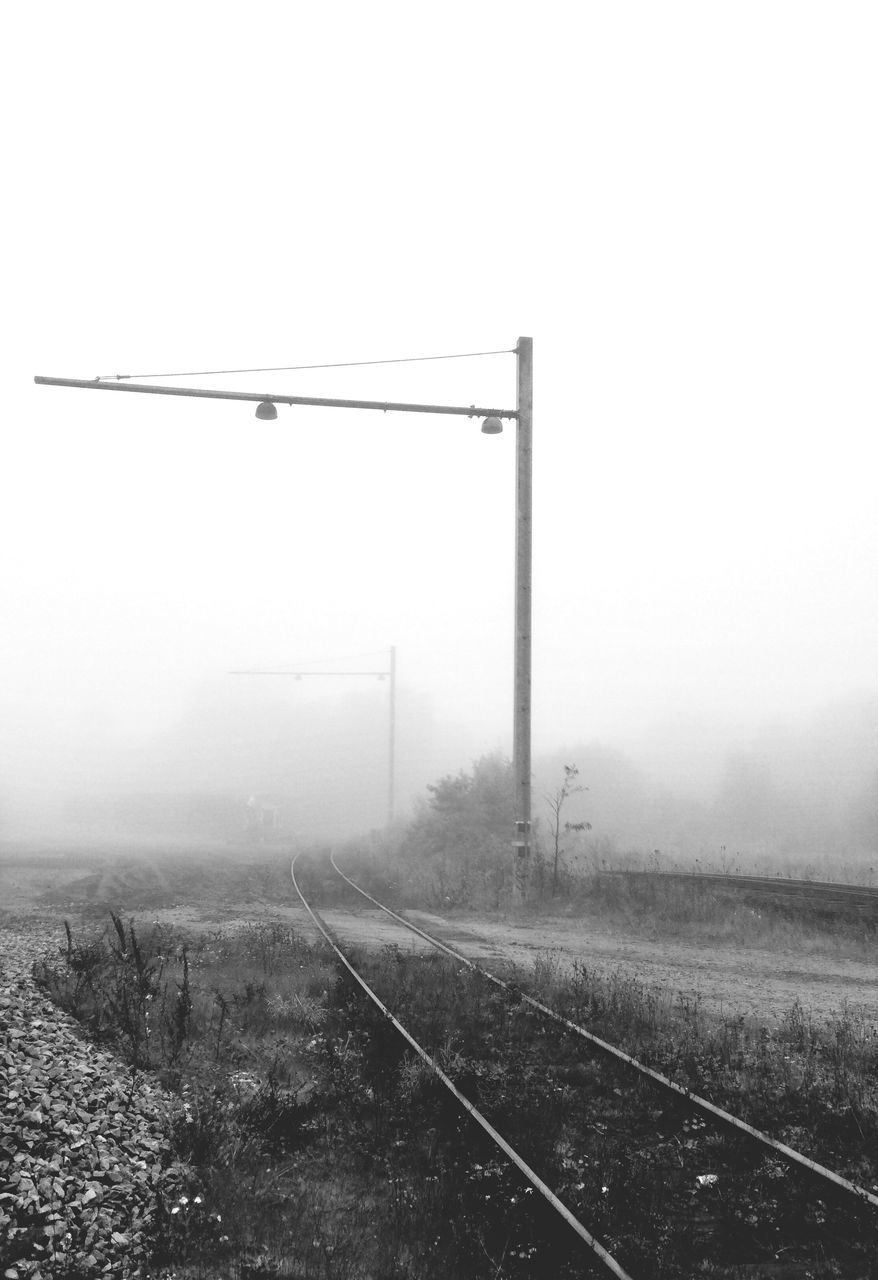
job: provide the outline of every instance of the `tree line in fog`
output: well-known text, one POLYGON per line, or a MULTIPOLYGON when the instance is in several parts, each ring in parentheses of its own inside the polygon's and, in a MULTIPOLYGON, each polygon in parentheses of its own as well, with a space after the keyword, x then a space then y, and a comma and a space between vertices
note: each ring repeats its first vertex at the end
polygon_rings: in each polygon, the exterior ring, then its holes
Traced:
MULTIPOLYGON (((878 698, 830 706, 797 726, 773 725, 734 745, 714 746, 709 770, 690 745, 688 758, 672 734, 654 744, 650 759, 584 738, 535 757, 533 803, 537 840, 554 856, 551 808, 568 766, 577 768, 576 784, 564 803, 563 824, 581 828, 564 833, 564 865, 597 866, 641 859, 653 865, 700 864, 714 870, 749 869, 767 859, 842 866, 847 862, 878 865, 878 698)), ((190 834, 195 838, 236 840, 248 834, 248 801, 254 794, 274 806, 279 820, 271 835, 284 840, 352 837, 383 829, 388 812, 387 698, 378 690, 329 703, 284 704, 269 696, 258 702, 195 698, 178 725, 150 741, 107 753, 88 740, 71 746, 71 758, 27 775, 20 752, 7 743, 0 792, 0 835, 52 828, 61 834, 136 835, 190 834)), ((472 737, 435 721, 427 704, 403 696, 396 730, 396 832, 430 846, 440 813, 463 851, 477 841, 488 859, 495 839, 501 859, 508 853, 508 765, 499 754, 480 752, 472 737)))

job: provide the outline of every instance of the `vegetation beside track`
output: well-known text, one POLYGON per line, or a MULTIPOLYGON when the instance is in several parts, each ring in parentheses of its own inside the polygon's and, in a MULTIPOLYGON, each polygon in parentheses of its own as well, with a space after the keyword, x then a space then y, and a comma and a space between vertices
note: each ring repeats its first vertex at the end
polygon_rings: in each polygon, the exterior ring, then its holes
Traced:
MULTIPOLYGON (((342 851, 341 865, 377 898, 391 906, 523 916, 558 915, 610 921, 655 938, 706 940, 743 946, 827 953, 874 962, 878 956, 878 912, 753 895, 719 882, 662 875, 672 865, 657 849, 650 854, 607 852, 600 832, 590 833, 585 822, 569 820, 587 813, 587 798, 573 793, 588 790, 573 784, 567 771, 556 791, 545 798, 543 819, 535 822, 530 878, 524 896, 514 897, 508 827, 512 790, 510 766, 499 756, 489 756, 475 762, 471 769, 432 784, 412 823, 389 835, 375 836, 367 849, 361 841, 342 851)), ((724 847, 682 870, 730 872, 738 865, 724 847)), ((812 862, 798 866, 788 860, 751 869, 767 874, 828 876, 812 862)), ((872 883, 874 868, 865 864, 844 869, 863 883, 872 883)), ((320 873, 321 893, 341 895, 342 887, 320 873)))
MULTIPOLYGON (((70 937, 38 973, 52 995, 127 1059, 134 1074, 155 1073, 177 1098, 168 1122, 174 1150, 192 1168, 192 1186, 155 1221, 154 1273, 185 1277, 286 1275, 334 1280, 584 1274, 583 1249, 446 1098, 329 958, 284 922, 241 924, 290 902, 288 859, 278 851, 225 849, 108 857, 50 888, 42 903, 74 920, 70 937), (108 908, 162 912, 186 903, 228 926, 204 932, 108 917, 108 908)), ((561 1048, 539 1022, 446 961, 418 960, 393 949, 363 961, 381 992, 428 1042, 448 1071, 585 1222, 640 1279, 736 1274, 727 1260, 743 1238, 771 1260, 779 1224, 787 1230, 802 1201, 783 1165, 740 1157, 734 1178, 697 1184, 721 1164, 709 1133, 642 1089, 632 1110, 630 1082, 579 1046, 561 1048), (642 1141, 631 1141, 631 1118, 640 1117, 642 1141), (671 1213, 657 1193, 671 1186, 671 1213)), ((342 867, 389 905, 618 921, 633 932, 875 959, 876 931, 862 918, 808 916, 781 903, 752 904, 704 884, 668 881, 657 874, 604 877, 582 833, 558 827, 558 861, 537 842, 527 900, 513 906, 507 828, 507 770, 491 759, 465 775, 439 782, 417 820, 391 840, 380 837, 341 856, 342 867)), ((520 980, 542 999, 670 1076, 863 1185, 878 1184, 878 1035, 866 1017, 847 1007, 820 1026, 797 1004, 775 1032, 732 1019, 722 1025, 704 1016, 696 1001, 662 996, 620 976, 602 979, 582 966, 566 977, 549 955, 520 980)), ((301 868, 302 887, 319 905, 351 901, 322 856, 301 868)), ((815 1267, 812 1274, 869 1275, 860 1222, 845 1234, 846 1270, 815 1267)), ((811 1201, 801 1230, 820 1231, 832 1206, 811 1201)), ((771 1265, 795 1265, 795 1247, 771 1265)))
MULTIPOLYGON (((168 1124, 175 1151, 194 1171, 185 1200, 166 1205, 156 1224, 154 1272, 188 1276, 408 1277, 583 1275, 583 1248, 481 1135, 336 964, 287 924, 257 924, 198 935, 116 919, 100 932, 76 930, 37 971, 42 984, 102 1040, 112 1042, 136 1072, 154 1072, 177 1097, 168 1124)), ((694 1178, 720 1166, 715 1141, 675 1103, 657 1101, 649 1089, 634 1090, 644 1141, 630 1145, 631 1082, 485 981, 442 957, 417 958, 390 947, 359 961, 395 1013, 434 1051, 445 1069, 603 1241, 637 1277, 733 1276, 734 1248, 745 1238, 771 1260, 776 1227, 801 1209, 801 1194, 781 1164, 741 1151, 733 1198, 723 1181, 701 1185, 694 1178), (702 1249, 707 1238, 727 1240, 727 1257, 702 1249), (674 1183, 671 1216, 659 1193, 669 1179, 674 1183), (646 1138, 649 1127, 660 1130, 659 1147, 646 1138)), ((634 983, 601 981, 581 967, 565 978, 550 956, 525 981, 544 1000, 722 1105, 866 1186, 878 1182, 878 1037, 849 1010, 830 1026, 817 1026, 796 1006, 775 1036, 737 1023, 717 1029, 694 1006, 659 1000, 634 983)), ((847 1266, 824 1274, 866 1275, 867 1242, 859 1219, 846 1233, 847 1266)), ((833 1208, 814 1200, 801 1222, 803 1240, 833 1208)))

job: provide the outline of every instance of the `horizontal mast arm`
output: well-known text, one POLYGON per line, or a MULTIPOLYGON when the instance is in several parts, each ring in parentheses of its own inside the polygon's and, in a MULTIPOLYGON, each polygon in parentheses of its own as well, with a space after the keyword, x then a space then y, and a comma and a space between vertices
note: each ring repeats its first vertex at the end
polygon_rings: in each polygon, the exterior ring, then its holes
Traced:
POLYGON ((148 394, 183 396, 197 398, 252 402, 271 402, 277 404, 366 409, 386 411, 444 414, 474 417, 491 417, 515 419, 519 416, 516 410, 463 406, 432 405, 392 402, 289 396, 270 393, 241 392, 164 386, 95 380, 84 380, 34 376, 35 384, 42 385, 148 394))

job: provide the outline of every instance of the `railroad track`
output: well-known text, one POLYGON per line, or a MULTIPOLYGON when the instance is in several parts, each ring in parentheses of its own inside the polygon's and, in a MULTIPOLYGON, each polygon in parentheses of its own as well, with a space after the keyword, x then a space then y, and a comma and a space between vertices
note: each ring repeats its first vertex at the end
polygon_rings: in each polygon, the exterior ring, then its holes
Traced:
POLYGON ((664 881, 676 881, 737 890, 747 894, 814 907, 836 910, 850 910, 878 917, 878 888, 874 887, 822 881, 763 876, 701 872, 616 870, 600 872, 602 875, 627 877, 653 876, 664 881))
MULTIPOLYGON (((430 1026, 412 1026, 413 1002, 401 987, 382 1000, 304 896, 292 865, 293 886, 317 927, 354 982, 460 1106, 551 1211, 566 1223, 598 1272, 633 1279, 642 1275, 793 1276, 835 1275, 865 1277, 878 1274, 878 1196, 711 1103, 520 990, 514 982, 491 973, 374 898, 343 872, 331 855, 332 867, 351 892, 452 962, 455 971, 498 993, 492 1011, 506 1028, 538 1018, 541 1028, 525 1054, 513 1030, 506 1038, 524 1079, 543 1072, 548 1088, 563 1091, 570 1114, 570 1132, 564 1139, 565 1162, 583 1172, 571 1195, 568 1177, 553 1191, 554 1162, 541 1152, 541 1161, 516 1149, 497 1116, 489 1117, 490 1089, 481 1088, 486 1071, 473 1067, 455 1080, 437 1061, 437 1048, 420 1043, 430 1026), (634 1198, 648 1194, 650 1212, 639 1215, 624 1204, 624 1177, 634 1198), (753 1209, 753 1197, 761 1191, 772 1203, 771 1223, 753 1209), (678 1260, 688 1226, 691 1237, 685 1264, 678 1260), (644 1261, 667 1254, 667 1271, 644 1261), (393 1009, 394 997, 407 1012, 405 1026, 393 1009), (875 1271, 864 1259, 873 1244, 875 1271), (736 1256, 726 1267, 725 1248, 736 1256), (613 1142, 606 1139, 608 1125, 614 1132, 613 1142), (593 1067, 600 1061, 600 1084, 593 1067)), ((485 1022, 485 1041, 503 1039, 485 1022)), ((407 962, 415 966, 424 958, 411 955, 407 962)))

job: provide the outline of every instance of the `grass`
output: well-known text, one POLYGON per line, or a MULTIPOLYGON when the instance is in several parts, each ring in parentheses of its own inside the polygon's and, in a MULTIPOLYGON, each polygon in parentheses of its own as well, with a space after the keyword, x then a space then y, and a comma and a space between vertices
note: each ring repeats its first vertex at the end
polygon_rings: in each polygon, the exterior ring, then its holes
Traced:
POLYGON ((126 904, 144 912, 165 911, 182 905, 195 906, 220 921, 237 912, 290 900, 289 861, 275 852, 243 844, 217 845, 145 842, 136 845, 46 846, 25 842, 14 844, 3 841, 0 845, 0 877, 4 886, 0 920, 13 924, 24 916, 57 919, 60 913, 81 924, 105 921, 108 911, 126 904))
MULTIPOLYGON (((192 1167, 192 1183, 178 1203, 161 1205, 155 1224, 154 1273, 184 1277, 280 1275, 332 1279, 568 1276, 588 1274, 582 1247, 473 1125, 345 973, 287 924, 266 922, 196 934, 112 916, 103 929, 67 932, 65 946, 37 968, 39 981, 103 1041, 113 1043, 135 1071, 153 1071, 174 1097, 168 1121, 176 1153, 192 1167)), ((391 946, 357 961, 400 1018, 567 1202, 643 1278, 690 1276, 722 1238, 731 1258, 741 1239, 768 1251, 778 1224, 801 1210, 800 1198, 783 1167, 716 1141, 676 1102, 658 1102, 650 1089, 631 1089, 626 1075, 543 1022, 526 1004, 440 956, 414 956, 391 946), (732 1160, 736 1195, 710 1201, 708 1243, 692 1240, 693 1211, 703 1215, 688 1167, 708 1170, 732 1160)), ((600 978, 580 964, 567 972, 549 953, 517 981, 577 1021, 859 1181, 878 1182, 878 1035, 852 1008, 820 1027, 795 1005, 777 1032, 709 1020, 697 1004, 660 996, 630 980, 600 978)), ((820 1230, 812 1209, 803 1218, 801 1232, 820 1230)))
POLYGON ((295 1275, 341 1274, 338 1261, 347 1247, 338 1232, 365 1216, 372 1193, 365 1172, 359 1177, 345 1145, 331 1141, 340 1109, 351 1108, 357 1097, 347 1089, 354 1056, 341 1036, 328 1043, 319 1035, 337 977, 321 948, 314 950, 285 925, 258 925, 195 936, 114 918, 105 929, 76 939, 69 931, 64 949, 37 967, 37 978, 55 1000, 81 1020, 99 1041, 113 1044, 135 1071, 152 1070, 177 1098, 168 1122, 176 1150, 196 1171, 187 1196, 177 1204, 161 1206, 156 1226, 156 1263, 190 1266, 196 1275, 216 1264, 234 1266, 238 1275, 283 1273, 282 1259, 297 1258, 295 1275))
POLYGON ((798 1000, 790 1007, 775 1030, 743 1017, 724 1019, 706 1014, 696 996, 672 996, 627 977, 598 975, 576 960, 569 975, 562 970, 558 956, 547 953, 535 963, 535 984, 556 1011, 687 1087, 838 1172, 844 1165, 848 1178, 871 1187, 878 1181, 878 1020, 864 1008, 845 1004, 825 1021, 819 1022, 798 1000))
MULTIPOLYGON (((380 901, 398 908, 428 908, 447 914, 462 911, 524 919, 556 915, 618 926, 653 939, 708 941, 743 947, 837 956, 873 963, 878 955, 878 912, 874 909, 840 908, 783 901, 708 881, 679 879, 661 874, 663 860, 630 856, 596 871, 593 858, 570 857, 561 869, 559 892, 553 896, 545 859, 535 853, 531 887, 524 904, 511 902, 511 879, 500 897, 472 871, 461 895, 445 900, 429 862, 414 858, 405 844, 396 849, 388 845, 367 855, 356 849, 341 852, 340 865, 380 901)), ((312 888, 320 894, 319 901, 346 901, 344 885, 328 871, 314 871, 312 888)), ((789 863, 761 867, 762 874, 812 873, 821 869, 815 864, 796 865, 789 863)), ((869 883, 870 868, 864 864, 833 870, 838 879, 844 871, 853 883, 869 883)), ((722 857, 717 862, 681 869, 717 871, 733 869, 722 857)))
MULTIPOLYGON (((878 913, 828 912, 766 898, 752 898, 717 884, 664 878, 640 858, 637 866, 645 874, 604 876, 572 860, 561 876, 558 896, 534 888, 525 906, 513 909, 508 894, 477 892, 478 876, 459 907, 484 913, 523 916, 554 914, 616 924, 651 938, 719 942, 737 946, 833 955, 873 963, 878 955, 878 913)), ((234 916, 276 913, 277 904, 291 901, 288 864, 284 857, 242 845, 217 851, 198 848, 178 850, 149 846, 132 852, 85 851, 66 862, 59 855, 38 857, 27 848, 0 851, 7 908, 0 916, 11 921, 35 900, 48 917, 61 912, 82 925, 103 921, 119 903, 135 904, 141 912, 163 911, 184 904, 198 904, 198 911, 220 921, 234 916)), ((405 851, 379 848, 371 855, 342 851, 340 866, 355 869, 357 881, 388 905, 450 910, 422 865, 407 862, 405 851)), ((308 896, 329 905, 350 901, 350 892, 323 857, 301 861, 299 877, 308 896)), ((868 881, 869 867, 843 867, 853 880, 868 881)), ((788 864, 787 872, 820 871, 820 867, 788 864)), ((722 860, 704 863, 707 870, 719 870, 722 860)))
POLYGON ((856 910, 816 908, 782 902, 772 897, 752 897, 736 889, 698 880, 686 881, 647 872, 642 874, 598 875, 582 878, 572 899, 585 913, 615 920, 637 930, 648 929, 651 936, 676 939, 706 940, 743 947, 806 953, 824 953, 872 962, 878 954, 878 910, 867 914, 856 910))
MULTIPOLYGON (((318 945, 312 946, 287 922, 267 917, 290 897, 288 863, 262 851, 209 858, 197 852, 174 858, 155 852, 85 864, 65 884, 47 885, 46 914, 68 908, 73 923, 63 945, 39 971, 46 988, 139 1072, 152 1071, 172 1092, 169 1125, 176 1151, 193 1170, 184 1201, 161 1205, 155 1224, 154 1275, 324 1278, 509 1276, 584 1274, 582 1249, 487 1144, 318 945), (189 903, 189 916, 258 917, 248 926, 184 928, 151 922, 153 912, 189 903), (143 910, 135 921, 107 912, 122 900, 143 910)), ((524 1151, 571 1208, 642 1278, 695 1275, 692 1229, 725 1233, 729 1258, 741 1236, 769 1252, 774 1227, 801 1204, 783 1167, 719 1147, 676 1107, 664 1107, 647 1089, 631 1092, 628 1079, 569 1039, 559 1040, 516 1003, 450 962, 391 949, 360 959, 381 993, 433 1050, 447 1071, 524 1151), (680 1161, 708 1173, 729 1157, 738 1164, 735 1198, 699 1198, 680 1161), (682 1226, 663 1227, 664 1187, 682 1226)), ((878 1034, 861 1010, 844 1006, 822 1024, 796 1004, 775 1031, 738 1019, 711 1019, 696 1001, 659 993, 618 975, 603 978, 581 964, 566 972, 548 952, 518 983, 674 1078, 866 1186, 878 1182, 878 1034)), ((634 932, 875 958, 875 936, 856 919, 827 921, 722 895, 710 887, 647 876, 566 876, 558 900, 535 899, 524 910, 619 922, 634 932)), ((388 903, 420 905, 399 867, 378 858, 357 880, 388 903)), ((323 859, 308 859, 298 875, 306 893, 321 902, 348 903, 348 892, 323 859)))

